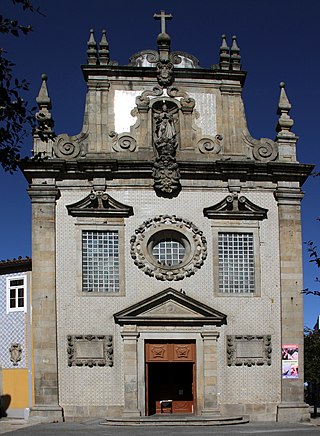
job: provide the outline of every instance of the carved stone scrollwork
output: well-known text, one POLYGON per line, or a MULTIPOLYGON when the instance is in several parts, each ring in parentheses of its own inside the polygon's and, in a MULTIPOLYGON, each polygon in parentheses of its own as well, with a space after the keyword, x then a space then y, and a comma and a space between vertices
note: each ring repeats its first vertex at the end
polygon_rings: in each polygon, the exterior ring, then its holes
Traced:
POLYGON ((181 108, 182 112, 185 111, 193 111, 193 110, 195 106, 195 100, 188 95, 185 91, 183 91, 176 87, 173 86, 167 89, 167 91, 168 95, 173 98, 182 97, 180 100, 181 108))
POLYGON ((206 154, 218 154, 221 150, 221 143, 222 139, 223 139, 221 135, 216 135, 214 139, 210 138, 203 138, 198 141, 198 147, 201 153, 206 154))
POLYGON ((137 53, 130 57, 130 66, 143 67, 148 66, 152 66, 149 64, 153 64, 159 61, 159 55, 157 51, 153 50, 144 50, 137 53))
POLYGON ((143 91, 141 95, 136 98, 136 103, 138 110, 140 110, 144 108, 149 109, 150 100, 149 96, 161 96, 163 93, 163 88, 158 86, 154 86, 152 90, 147 90, 143 91))
POLYGON ((277 145, 271 140, 265 139, 261 139, 261 142, 254 144, 253 149, 253 155, 255 159, 255 160, 264 161, 270 161, 275 160, 278 154, 277 145))
POLYGON ((270 139, 266 138, 262 138, 258 140, 254 139, 248 134, 243 133, 243 138, 244 142, 252 148, 252 152, 254 159, 258 161, 267 162, 275 160, 278 156, 278 146, 275 142, 270 139))
POLYGON ((135 151, 136 147, 136 140, 131 135, 127 134, 123 134, 119 135, 115 132, 110 132, 110 135, 113 139, 113 143, 112 147, 114 151, 119 152, 128 151, 126 152, 131 152, 135 151))
POLYGON ((227 335, 227 360, 228 366, 240 366, 244 365, 249 367, 255 365, 259 366, 266 365, 271 365, 271 356, 272 352, 271 341, 271 335, 245 335, 241 336, 235 335, 227 335))
POLYGON ((86 366, 90 367, 97 366, 113 366, 113 335, 67 335, 68 347, 67 346, 68 361, 68 366, 86 366))
POLYGON ((18 364, 21 360, 22 352, 22 346, 18 343, 12 343, 10 349, 9 347, 10 356, 10 360, 13 364, 13 366, 18 366, 18 364))
POLYGON ((134 260, 135 265, 139 268, 146 274, 159 280, 177 281, 194 275, 197 270, 201 268, 207 256, 207 244, 206 239, 201 231, 191 222, 175 216, 176 215, 161 215, 161 216, 145 221, 135 232, 130 241, 131 245, 131 256, 134 260), (183 247, 185 254, 183 258, 178 262, 168 265, 160 262, 153 254, 153 248, 168 235, 176 241, 176 243, 183 247))
POLYGON ((80 154, 84 155, 84 149, 82 143, 81 145, 82 140, 86 138, 87 134, 82 134, 75 136, 71 137, 66 134, 62 134, 57 137, 53 145, 53 150, 56 157, 64 159, 73 159, 78 158, 80 154))

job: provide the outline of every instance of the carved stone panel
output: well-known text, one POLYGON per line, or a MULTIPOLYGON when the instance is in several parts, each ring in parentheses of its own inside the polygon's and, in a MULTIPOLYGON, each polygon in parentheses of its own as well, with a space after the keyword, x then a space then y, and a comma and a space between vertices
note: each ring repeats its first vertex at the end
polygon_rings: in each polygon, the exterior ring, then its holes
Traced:
POLYGON ((271 355, 272 351, 271 342, 271 335, 245 335, 241 336, 233 335, 227 335, 227 358, 228 366, 239 366, 244 365, 248 366, 257 365, 271 365, 271 355))
POLYGON ((113 335, 70 335, 67 337, 68 343, 67 351, 68 355, 68 366, 87 366, 91 367, 96 366, 113 366, 113 335))
POLYGON ((10 355, 10 359, 13 364, 13 366, 18 366, 18 364, 21 360, 22 352, 22 348, 20 344, 18 343, 12 343, 10 348, 9 349, 10 355))

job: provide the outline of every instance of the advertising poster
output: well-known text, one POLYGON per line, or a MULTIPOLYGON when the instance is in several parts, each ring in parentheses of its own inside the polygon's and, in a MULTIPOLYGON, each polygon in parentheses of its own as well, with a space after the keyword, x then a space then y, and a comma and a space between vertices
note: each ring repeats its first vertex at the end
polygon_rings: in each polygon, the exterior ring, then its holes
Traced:
POLYGON ((285 379, 297 379, 299 375, 298 374, 298 355, 299 353, 297 344, 291 344, 287 345, 282 345, 282 378, 285 379))

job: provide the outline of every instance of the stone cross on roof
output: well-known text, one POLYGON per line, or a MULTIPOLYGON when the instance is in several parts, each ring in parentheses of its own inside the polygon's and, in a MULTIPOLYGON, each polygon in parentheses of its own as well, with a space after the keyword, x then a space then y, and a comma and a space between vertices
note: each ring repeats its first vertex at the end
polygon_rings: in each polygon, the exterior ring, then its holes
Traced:
POLYGON ((162 10, 161 10, 159 14, 155 13, 153 17, 156 19, 162 20, 161 21, 161 33, 166 33, 166 19, 170 20, 172 19, 172 15, 170 14, 166 14, 166 12, 162 10))

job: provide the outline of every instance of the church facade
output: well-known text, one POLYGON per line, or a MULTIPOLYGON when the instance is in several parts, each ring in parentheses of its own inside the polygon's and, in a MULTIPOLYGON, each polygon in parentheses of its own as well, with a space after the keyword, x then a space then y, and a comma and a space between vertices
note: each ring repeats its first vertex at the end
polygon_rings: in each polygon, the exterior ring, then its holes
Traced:
POLYGON ((193 55, 181 51, 171 52, 165 21, 171 17, 163 12, 154 16, 161 19, 161 31, 157 39, 158 50, 142 50, 131 57, 129 65, 121 66, 111 60, 105 31, 97 44, 92 30, 88 43, 87 60, 82 70, 88 87, 83 127, 79 135, 60 134, 52 140, 53 124, 50 99, 45 76, 37 99, 39 130, 34 139, 34 157, 21 165, 30 186, 28 191, 32 201, 33 317, 34 389, 35 401, 30 413, 50 420, 83 416, 135 417, 166 413, 212 416, 249 415, 251 420, 299 421, 308 419, 308 408, 303 399, 303 320, 300 203, 303 196, 301 186, 313 168, 296 160, 296 135, 291 131, 290 104, 282 83, 278 108, 279 118, 275 140, 252 138, 248 130, 241 96, 246 75, 241 66, 240 52, 235 36, 229 49, 226 37, 222 37, 219 64, 204 70, 193 55))

